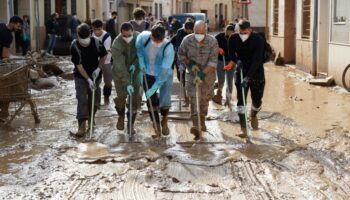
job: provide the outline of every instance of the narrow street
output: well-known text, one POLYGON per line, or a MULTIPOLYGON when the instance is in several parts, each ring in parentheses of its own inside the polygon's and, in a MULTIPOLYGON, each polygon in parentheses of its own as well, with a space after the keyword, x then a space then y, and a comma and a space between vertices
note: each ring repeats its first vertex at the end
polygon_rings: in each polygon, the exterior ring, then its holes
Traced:
MULTIPOLYGON (((205 199, 209 200, 232 199, 328 199, 337 200, 350 198, 350 94, 340 87, 326 88, 309 85, 306 74, 292 68, 275 66, 266 64, 266 86, 262 112, 259 113, 260 129, 252 132, 252 145, 237 137, 240 132, 237 111, 230 113, 226 107, 211 103, 208 119, 208 132, 205 132, 203 142, 194 145, 190 131, 190 121, 182 120, 170 120, 171 136, 156 142, 151 139, 153 129, 147 113, 141 112, 136 121, 136 135, 133 143, 128 143, 126 132, 116 130, 117 115, 113 104, 102 107, 97 113, 95 131, 93 137, 97 142, 92 143, 72 138, 68 132, 77 130, 75 117, 76 106, 74 82, 58 79, 59 86, 49 90, 33 91, 41 121, 40 125, 35 125, 28 106, 23 113, 13 121, 12 127, 0 127, 0 199, 148 199, 205 199)), ((178 92, 179 84, 175 81, 172 111, 178 111, 178 92)), ((63 70, 68 71, 74 67, 67 62, 62 62, 63 70)), ((237 104, 235 95, 232 104, 237 104)), ((180 113, 181 117, 185 118, 189 116, 180 113)))

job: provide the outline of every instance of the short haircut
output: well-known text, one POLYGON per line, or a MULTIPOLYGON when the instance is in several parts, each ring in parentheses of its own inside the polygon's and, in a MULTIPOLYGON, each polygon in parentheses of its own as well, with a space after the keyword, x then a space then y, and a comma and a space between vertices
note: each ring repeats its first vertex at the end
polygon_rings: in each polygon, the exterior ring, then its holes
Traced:
POLYGON ((235 25, 227 25, 225 29, 226 33, 228 31, 235 32, 235 25))
POLYGON ((88 24, 84 23, 83 23, 79 25, 77 29, 78 30, 78 34, 79 38, 85 39, 86 38, 90 37, 90 28, 88 24))
POLYGON ((165 37, 165 30, 163 26, 159 24, 157 24, 151 28, 151 32, 152 36, 155 40, 163 40, 165 37))
POLYGON ((57 15, 59 14, 57 13, 53 13, 51 16, 51 18, 53 18, 57 15))
POLYGON ((145 18, 146 13, 145 12, 142 8, 135 8, 133 12, 133 15, 135 19, 145 18))
POLYGON ((239 24, 239 28, 242 30, 244 30, 250 28, 251 28, 250 22, 248 20, 244 19, 240 20, 238 24, 239 24))
POLYGON ((118 12, 114 11, 110 14, 113 15, 117 15, 117 13, 118 12))
POLYGON ((185 22, 184 27, 185 29, 189 30, 193 30, 194 28, 194 24, 193 20, 189 20, 185 22))
POLYGON ((16 15, 11 17, 9 22, 12 23, 17 24, 18 23, 23 24, 23 20, 18 16, 16 15))
POLYGON ((132 24, 128 22, 124 22, 121 26, 121 31, 128 31, 133 30, 133 28, 132 24))
POLYGON ((95 28, 102 28, 103 26, 103 22, 101 20, 97 19, 92 22, 92 27, 95 28))

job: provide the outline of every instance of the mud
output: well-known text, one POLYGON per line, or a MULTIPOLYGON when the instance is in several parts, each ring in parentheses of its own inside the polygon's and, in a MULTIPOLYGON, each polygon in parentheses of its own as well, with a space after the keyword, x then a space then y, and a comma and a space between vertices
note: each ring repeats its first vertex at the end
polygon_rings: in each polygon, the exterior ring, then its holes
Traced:
MULTIPOLYGON (((224 107, 211 103, 207 124, 209 131, 204 133, 204 140, 195 144, 189 131, 191 123, 185 120, 172 120, 169 124, 172 135, 154 142, 150 137, 153 133, 152 126, 147 113, 139 113, 136 123, 136 134, 133 142, 129 142, 125 131, 116 131, 117 115, 112 105, 104 106, 97 113, 95 130, 92 142, 86 139, 76 140, 69 135, 69 131, 76 131, 77 123, 75 117, 76 107, 74 82, 58 78, 58 86, 49 90, 33 91, 42 123, 35 126, 28 106, 13 122, 11 127, 0 127, 0 199, 230 199, 350 199, 350 109, 348 105, 350 94, 338 88, 324 88, 308 85, 306 75, 291 68, 281 68, 270 65, 266 67, 267 81, 263 110, 259 115, 260 129, 252 132, 252 145, 236 136, 240 133, 236 108, 231 113, 224 107)), ((177 95, 178 83, 174 87, 173 111, 178 111, 177 95)), ((184 116, 182 112, 173 115, 184 116)), ((68 63, 62 63, 69 69, 68 63)), ((233 106, 237 98, 233 97, 233 106)))

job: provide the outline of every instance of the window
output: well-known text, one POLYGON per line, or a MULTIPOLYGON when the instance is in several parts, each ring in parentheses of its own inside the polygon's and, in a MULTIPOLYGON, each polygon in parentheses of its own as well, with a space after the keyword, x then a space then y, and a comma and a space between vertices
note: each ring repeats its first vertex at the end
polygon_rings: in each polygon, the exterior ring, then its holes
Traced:
POLYGON ((331 32, 331 41, 334 42, 338 43, 349 44, 350 43, 349 39, 350 33, 350 28, 348 22, 349 16, 350 18, 350 14, 348 11, 350 8, 350 1, 348 0, 332 0, 332 12, 331 17, 332 15, 331 32))
POLYGON ((45 22, 49 19, 52 13, 51 12, 51 1, 44 1, 44 9, 45 13, 44 11, 45 22))
POLYGON ((302 38, 307 39, 311 38, 310 37, 311 19, 311 0, 303 0, 302 9, 302 38))
POLYGON ((158 3, 155 3, 154 7, 155 9, 155 17, 158 18, 158 3))
POLYGON ((273 5, 273 35, 278 35, 279 23, 279 0, 274 0, 273 5))
POLYGON ((71 0, 71 14, 78 12, 77 11, 77 7, 75 6, 77 6, 76 2, 78 1, 74 0, 71 0))
POLYGON ((159 15, 158 19, 161 19, 163 16, 162 9, 163 11, 162 4, 159 4, 159 15))

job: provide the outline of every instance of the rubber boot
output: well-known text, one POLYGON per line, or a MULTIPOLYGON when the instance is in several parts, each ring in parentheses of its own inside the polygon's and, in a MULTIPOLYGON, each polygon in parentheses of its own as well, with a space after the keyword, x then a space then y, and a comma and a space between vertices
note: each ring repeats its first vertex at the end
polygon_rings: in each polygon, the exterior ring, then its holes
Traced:
POLYGON ((253 110, 251 110, 250 115, 251 125, 254 130, 257 130, 259 128, 259 124, 258 120, 257 115, 258 112, 253 110))
POLYGON ((104 105, 109 105, 110 104, 109 97, 110 96, 104 96, 104 105))
POLYGON ((108 87, 104 86, 103 91, 104 101, 104 105, 109 105, 110 101, 109 100, 109 96, 110 98, 112 88, 110 87, 108 87))
MULTIPOLYGON (((134 128, 134 124, 136 119, 136 113, 133 113, 131 119, 132 117, 131 121, 132 119, 131 127, 132 125, 131 129, 131 133, 132 135, 136 134, 136 132, 134 128)), ((129 118, 129 113, 127 113, 128 123, 127 122, 127 127, 128 135, 130 130, 129 125, 130 127, 129 123, 130 117, 129 118)))
POLYGON ((170 132, 168 125, 168 119, 169 109, 162 109, 161 107, 160 111, 162 116, 161 125, 162 131, 162 135, 167 136, 171 133, 170 132))
POLYGON ((125 108, 121 109, 116 108, 118 115, 118 119, 116 127, 119 130, 124 130, 125 126, 124 124, 125 116, 125 108))
POLYGON ((202 131, 206 132, 207 130, 206 123, 205 125, 206 116, 204 115, 200 115, 201 129, 202 131))
POLYGON ((216 95, 214 95, 214 97, 212 99, 214 102, 220 105, 222 104, 222 93, 221 89, 218 89, 216 95))
MULTIPOLYGON (((155 122, 156 124, 153 123, 153 120, 152 120, 154 130, 155 130, 155 134, 153 135, 152 136, 153 139, 156 139, 160 137, 161 135, 161 126, 159 117, 159 113, 157 110, 153 112, 155 117, 155 122)), ((151 119, 153 119, 152 117, 152 115, 150 111, 149 113, 151 117, 151 119)))
POLYGON ((194 140, 200 140, 201 136, 201 133, 199 129, 198 118, 197 116, 193 116, 191 117, 193 125, 190 130, 191 134, 195 135, 194 140))
POLYGON ((86 132, 86 120, 79 120, 78 123, 78 132, 74 135, 77 137, 81 137, 85 136, 86 132))
POLYGON ((239 120, 241 128, 242 133, 238 135, 240 138, 246 138, 248 137, 247 132, 246 125, 245 114, 238 114, 239 116, 239 120))

